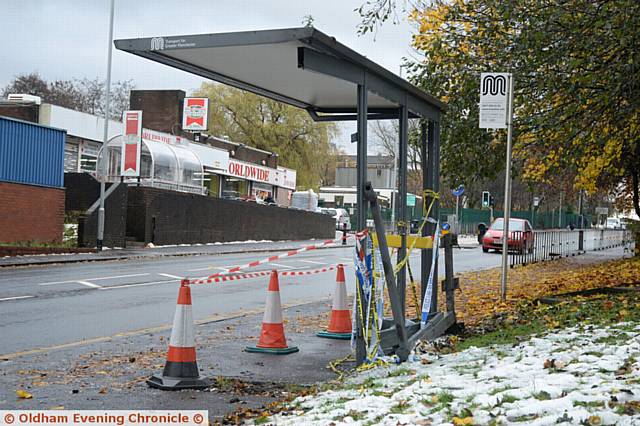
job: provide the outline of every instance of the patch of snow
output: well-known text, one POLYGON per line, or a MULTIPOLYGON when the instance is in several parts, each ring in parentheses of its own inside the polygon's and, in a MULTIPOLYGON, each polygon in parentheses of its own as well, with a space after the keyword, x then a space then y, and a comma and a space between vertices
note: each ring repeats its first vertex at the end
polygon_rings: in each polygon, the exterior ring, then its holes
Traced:
POLYGON ((640 332, 640 327, 629 324, 619 324, 609 327, 571 328, 530 339, 517 345, 499 345, 483 348, 472 347, 463 351, 446 355, 428 354, 416 356, 416 361, 375 368, 356 375, 334 390, 293 400, 294 411, 277 415, 270 419, 276 425, 377 424, 387 425, 406 424, 451 424, 453 416, 462 416, 467 410, 472 413, 474 424, 525 424, 529 425, 580 424, 597 415, 602 425, 627 424, 640 424, 640 414, 626 415, 615 409, 617 405, 640 399, 640 361, 640 332), (629 360, 633 360, 632 367, 621 372, 620 368, 629 360), (545 365, 546 360, 553 360, 553 366, 545 365))

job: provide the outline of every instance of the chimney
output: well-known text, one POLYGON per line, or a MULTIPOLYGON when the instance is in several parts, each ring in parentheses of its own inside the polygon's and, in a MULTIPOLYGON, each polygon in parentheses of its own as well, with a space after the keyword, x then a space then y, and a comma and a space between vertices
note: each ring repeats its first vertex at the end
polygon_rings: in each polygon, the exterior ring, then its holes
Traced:
POLYGON ((130 93, 130 110, 143 110, 143 127, 149 129, 172 134, 181 135, 183 101, 186 95, 184 91, 180 90, 132 90, 130 93))

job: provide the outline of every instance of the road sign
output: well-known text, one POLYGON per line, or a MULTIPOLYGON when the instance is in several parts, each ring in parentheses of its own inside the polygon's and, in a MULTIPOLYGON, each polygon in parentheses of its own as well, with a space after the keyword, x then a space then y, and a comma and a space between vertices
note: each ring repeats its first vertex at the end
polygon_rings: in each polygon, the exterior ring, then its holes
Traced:
POLYGON ((452 189, 451 191, 453 196, 460 197, 464 192, 464 185, 459 185, 456 189, 452 189))
POLYGON ((508 89, 509 73, 481 73, 479 114, 479 127, 487 129, 498 129, 507 128, 508 89))
POLYGON ((416 195, 414 194, 407 194, 407 199, 406 206, 411 207, 415 206, 416 204, 416 195))
POLYGON ((596 207, 595 209, 595 213, 599 215, 608 215, 608 208, 606 207, 596 207))
POLYGON ((533 199, 533 203, 534 207, 538 207, 540 202, 540 198, 538 197, 534 197, 533 199))

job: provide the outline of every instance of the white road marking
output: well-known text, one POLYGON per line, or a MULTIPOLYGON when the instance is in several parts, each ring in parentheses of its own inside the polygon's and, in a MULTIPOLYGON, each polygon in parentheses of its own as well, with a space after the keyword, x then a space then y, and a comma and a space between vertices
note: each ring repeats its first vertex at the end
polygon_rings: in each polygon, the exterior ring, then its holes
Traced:
POLYGON ((169 280, 165 281, 161 281, 151 282, 132 284, 119 285, 113 286, 109 286, 101 287, 100 290, 108 290, 126 288, 154 285, 169 283, 175 283, 181 281, 179 280, 169 280))
MULTIPOLYGON (((149 273, 142 273, 138 274, 134 274, 104 277, 88 278, 83 280, 89 281, 104 280, 112 279, 125 278, 144 276, 149 275, 149 273)), ((41 283, 37 285, 44 286, 53 285, 57 284, 76 283, 83 281, 81 280, 69 280, 65 281, 51 282, 41 283)))
POLYGON ((163 273, 159 273, 157 274, 168 278, 176 279, 180 280, 184 278, 182 277, 181 277, 169 274, 163 273))
POLYGON ((297 269, 294 267, 290 266, 273 262, 268 263, 277 267, 278 267, 290 269, 297 269))
POLYGON ((29 295, 25 296, 18 296, 14 297, 0 298, 0 301, 4 301, 15 300, 31 298, 36 297, 34 296, 29 295))
POLYGON ((102 286, 86 281, 76 281, 76 283, 90 287, 95 288, 102 288, 102 286))
POLYGON ((304 260, 300 259, 297 261, 318 265, 325 265, 328 263, 324 262, 320 262, 308 260, 304 260))

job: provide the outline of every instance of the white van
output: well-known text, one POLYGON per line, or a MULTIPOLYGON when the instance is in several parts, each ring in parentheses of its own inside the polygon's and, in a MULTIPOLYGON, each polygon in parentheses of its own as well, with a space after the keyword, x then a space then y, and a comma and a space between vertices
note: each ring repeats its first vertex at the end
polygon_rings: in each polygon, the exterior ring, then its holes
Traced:
POLYGON ((345 209, 339 208, 322 208, 321 211, 323 213, 332 216, 336 221, 336 230, 343 230, 345 225, 347 230, 351 230, 350 217, 348 213, 345 209))
POLYGON ((621 222, 619 218, 611 217, 610 217, 606 219, 605 229, 623 229, 621 222))

